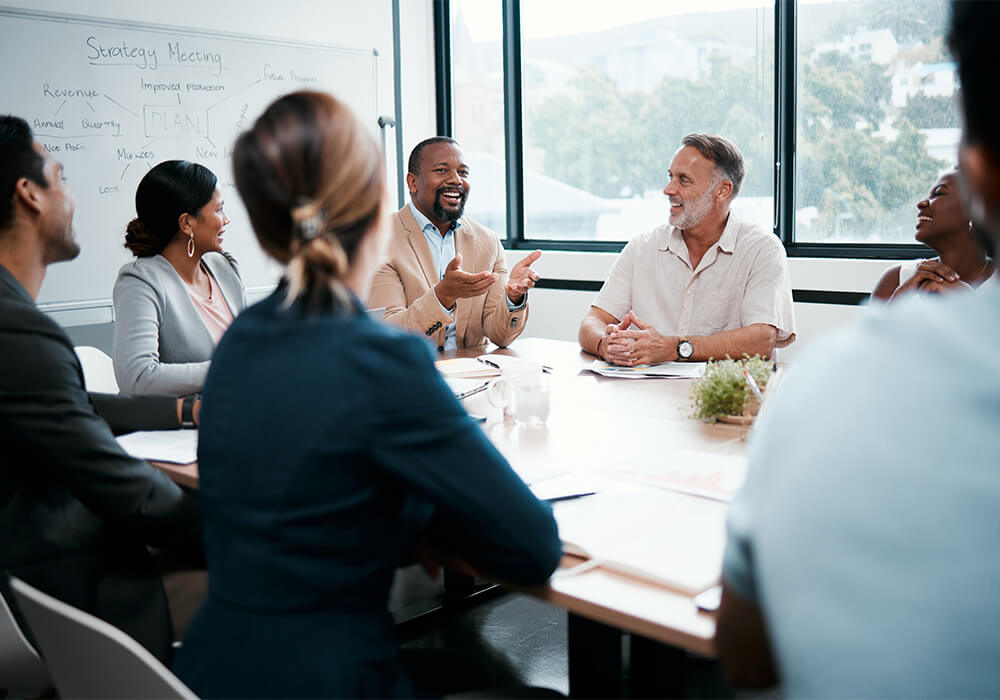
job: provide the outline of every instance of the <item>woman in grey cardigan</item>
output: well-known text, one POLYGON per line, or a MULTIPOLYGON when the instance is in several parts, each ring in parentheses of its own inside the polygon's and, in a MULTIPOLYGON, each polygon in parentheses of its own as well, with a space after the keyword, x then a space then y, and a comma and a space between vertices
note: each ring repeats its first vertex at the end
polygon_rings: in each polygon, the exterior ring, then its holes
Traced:
POLYGON ((137 217, 128 224, 125 245, 137 258, 120 269, 114 288, 115 327, 113 357, 116 378, 122 393, 183 395, 198 392, 202 387, 215 346, 229 323, 246 305, 245 292, 235 259, 221 249, 224 227, 229 223, 214 173, 199 164, 177 160, 160 163, 144 176, 136 192, 137 217))

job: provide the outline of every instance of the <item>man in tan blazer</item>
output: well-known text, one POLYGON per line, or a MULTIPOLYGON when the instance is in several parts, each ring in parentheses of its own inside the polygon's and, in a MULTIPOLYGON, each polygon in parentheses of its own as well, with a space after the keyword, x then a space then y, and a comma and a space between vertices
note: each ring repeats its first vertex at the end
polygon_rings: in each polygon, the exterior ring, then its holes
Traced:
POLYGON ((542 253, 535 250, 513 266, 508 274, 504 253, 498 234, 461 215, 470 191, 469 170, 457 141, 446 137, 434 137, 417 144, 410 156, 406 179, 412 202, 391 216, 392 234, 387 261, 376 273, 369 302, 370 308, 385 308, 384 319, 430 337, 440 350, 483 345, 487 338, 498 346, 507 346, 523 331, 527 317, 527 292, 540 277, 529 267, 542 253))

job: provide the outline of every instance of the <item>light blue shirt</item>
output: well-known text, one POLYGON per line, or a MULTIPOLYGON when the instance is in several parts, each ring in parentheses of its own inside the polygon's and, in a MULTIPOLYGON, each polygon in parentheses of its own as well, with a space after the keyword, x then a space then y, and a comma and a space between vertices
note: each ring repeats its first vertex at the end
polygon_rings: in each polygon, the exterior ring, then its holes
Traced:
MULTIPOLYGON (((456 254, 455 239, 455 232, 461 225, 461 221, 457 219, 442 237, 440 230, 410 201, 408 205, 410 210, 427 241, 438 280, 442 278, 448 265, 454 258, 456 254)), ((456 323, 452 322, 446 326, 446 339, 443 348, 447 350, 457 349, 456 330, 456 323)), ((520 304, 513 304, 507 296, 508 311, 522 310, 527 302, 527 293, 520 304)), ((440 306, 447 314, 454 314, 455 307, 448 309, 440 306)))
POLYGON ((728 587, 762 607, 787 697, 995 697, 1000 695, 1000 450, 1000 285, 974 294, 920 295, 883 309, 867 309, 861 323, 820 342, 789 373, 751 437, 747 482, 732 502, 723 576, 728 587))

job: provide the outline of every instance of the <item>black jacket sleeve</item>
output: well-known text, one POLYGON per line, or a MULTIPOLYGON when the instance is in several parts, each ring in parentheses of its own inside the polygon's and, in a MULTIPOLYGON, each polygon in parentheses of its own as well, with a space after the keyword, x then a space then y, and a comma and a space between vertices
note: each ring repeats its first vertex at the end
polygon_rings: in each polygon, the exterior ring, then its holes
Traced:
POLYGON ((160 395, 131 396, 96 393, 89 393, 90 399, 100 415, 109 425, 113 433, 117 435, 142 430, 171 430, 180 428, 177 415, 177 397, 160 395))
POLYGON ((8 461, 3 470, 11 489, 19 484, 24 493, 67 491, 109 527, 121 528, 151 545, 190 545, 200 538, 200 519, 196 501, 147 462, 133 458, 121 448, 85 390, 80 366, 67 335, 56 324, 30 304, 4 304, 0 330, 0 428, 6 448, 19 457, 8 461))

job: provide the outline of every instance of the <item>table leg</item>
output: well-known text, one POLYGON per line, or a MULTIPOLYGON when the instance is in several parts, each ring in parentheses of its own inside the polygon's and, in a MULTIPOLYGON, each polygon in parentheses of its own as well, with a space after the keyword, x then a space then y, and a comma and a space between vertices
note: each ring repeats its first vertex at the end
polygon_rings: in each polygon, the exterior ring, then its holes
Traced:
POLYGON ((569 666, 569 695, 575 698, 613 698, 622 696, 622 677, 621 630, 574 614, 569 612, 567 627, 569 666))
POLYGON ((631 635, 629 642, 629 696, 635 698, 680 698, 685 696, 686 688, 686 661, 687 655, 685 651, 638 635, 631 635))

